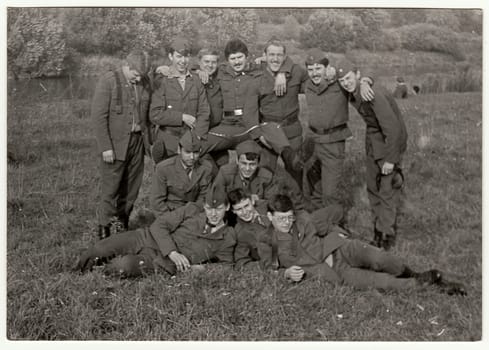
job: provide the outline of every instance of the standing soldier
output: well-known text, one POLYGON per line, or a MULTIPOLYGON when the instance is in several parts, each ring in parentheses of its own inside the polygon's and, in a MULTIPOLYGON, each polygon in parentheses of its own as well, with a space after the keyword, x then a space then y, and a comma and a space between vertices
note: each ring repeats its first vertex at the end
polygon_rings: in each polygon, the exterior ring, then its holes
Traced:
POLYGON ((374 216, 374 242, 378 247, 382 247, 387 250, 395 244, 397 213, 397 208, 399 204, 402 184, 404 180, 401 169, 401 160, 407 146, 407 131, 400 111, 393 97, 384 88, 374 85, 375 98, 370 102, 363 101, 359 95, 359 83, 361 76, 359 71, 349 61, 342 61, 337 68, 337 74, 340 85, 348 92, 350 101, 365 121, 367 127, 366 134, 366 180, 370 203, 374 216))
MULTIPOLYGON (((286 170, 292 175, 302 190, 302 165, 300 161, 302 142, 302 129, 299 119, 299 104, 298 95, 301 91, 302 85, 308 78, 305 70, 291 60, 286 54, 286 47, 281 41, 273 39, 266 44, 264 49, 266 64, 266 69, 262 70, 260 76, 255 79, 248 90, 244 111, 246 127, 251 128, 264 122, 277 122, 283 130, 290 143, 291 152, 281 154, 286 170), (278 97, 274 90, 275 80, 278 72, 285 72, 286 86, 285 93, 278 97)), ((269 163, 270 168, 275 169, 277 156, 267 151, 265 164, 269 163)), ((252 130, 251 137, 257 141, 260 137, 259 130, 252 130)))
POLYGON ((148 112, 149 102, 149 89, 141 84, 141 79, 147 72, 149 66, 147 56, 142 52, 134 51, 128 55, 120 68, 103 75, 96 86, 91 111, 98 146, 98 150, 101 155, 100 169, 101 175, 101 198, 98 208, 99 238, 107 238, 111 233, 111 225, 118 221, 127 230, 131 212, 142 182, 144 167, 144 158, 145 150, 149 152, 149 144, 146 137, 149 130, 148 112))
POLYGON ((208 133, 209 121, 209 106, 207 101, 205 89, 198 77, 191 74, 188 68, 190 51, 189 44, 185 39, 177 38, 172 42, 168 55, 171 65, 167 76, 160 76, 156 83, 156 89, 152 96, 150 111, 150 119, 157 127, 156 139, 153 149, 153 156, 155 163, 177 154, 178 142, 186 130, 193 129, 199 138, 208 133))
POLYGON ((178 155, 160 162, 156 166, 152 181, 152 186, 150 196, 151 207, 154 213, 157 217, 168 211, 172 211, 184 205, 189 202, 198 202, 202 205, 209 186, 212 182, 212 165, 207 161, 200 158, 201 142, 193 131, 188 130, 181 138, 178 147, 178 155))
MULTIPOLYGON (((312 49, 307 52, 305 64, 310 79, 306 82, 304 90, 309 112, 309 135, 314 143, 314 155, 320 166, 320 187, 311 182, 310 186, 313 193, 312 201, 315 208, 323 207, 333 204, 340 204, 339 186, 342 175, 342 170, 345 159, 345 146, 346 140, 353 135, 347 125, 348 119, 348 92, 344 91, 336 80, 334 68, 330 67, 328 58, 318 49, 312 49), (321 193, 321 199, 317 198, 317 192, 321 193)), ((367 99, 371 90, 366 78, 361 90, 366 90, 361 96, 367 99)))

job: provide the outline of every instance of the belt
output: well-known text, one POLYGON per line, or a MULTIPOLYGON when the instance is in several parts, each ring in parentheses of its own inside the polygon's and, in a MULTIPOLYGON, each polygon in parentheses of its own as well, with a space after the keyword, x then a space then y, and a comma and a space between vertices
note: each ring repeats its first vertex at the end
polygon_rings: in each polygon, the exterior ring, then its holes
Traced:
POLYGON ((320 128, 316 128, 311 126, 309 127, 314 133, 322 135, 327 135, 347 128, 347 124, 342 124, 328 129, 320 128))
POLYGON ((243 109, 236 109, 232 111, 224 111, 224 116, 227 117, 238 116, 242 116, 243 114, 243 109))
POLYGON ((286 126, 291 125, 297 122, 298 122, 298 117, 297 115, 293 115, 293 116, 282 119, 275 118, 263 117, 263 121, 266 122, 274 122, 279 124, 282 126, 286 126))

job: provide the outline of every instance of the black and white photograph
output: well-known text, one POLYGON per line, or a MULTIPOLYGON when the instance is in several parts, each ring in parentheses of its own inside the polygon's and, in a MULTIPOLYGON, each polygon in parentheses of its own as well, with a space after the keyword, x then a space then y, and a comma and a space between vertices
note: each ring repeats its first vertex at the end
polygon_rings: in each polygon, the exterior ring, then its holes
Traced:
POLYGON ((196 347, 248 347, 256 345, 293 347, 362 344, 373 346, 433 346, 427 343, 465 342, 457 346, 481 347, 483 339, 483 185, 483 12, 482 2, 403 5, 316 3, 253 4, 217 3, 164 3, 56 4, 11 1, 3 6, 6 29, 3 106, 6 135, 3 181, 5 202, 4 330, 2 348, 38 345, 30 341, 77 341, 74 346, 112 347, 115 343, 86 341, 151 341, 148 346, 196 347))

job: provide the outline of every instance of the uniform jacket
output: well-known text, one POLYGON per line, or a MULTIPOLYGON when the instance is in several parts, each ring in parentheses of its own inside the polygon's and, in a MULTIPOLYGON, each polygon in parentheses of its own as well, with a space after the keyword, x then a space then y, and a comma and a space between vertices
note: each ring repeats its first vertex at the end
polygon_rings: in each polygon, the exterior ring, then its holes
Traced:
MULTIPOLYGON (((329 129, 340 126, 348 123, 348 93, 342 89, 337 81, 330 83, 324 80, 317 86, 309 79, 305 84, 304 90, 307 102, 309 115, 309 126, 319 129, 329 129)), ((316 142, 325 143, 331 143, 345 140, 352 135, 351 131, 347 128, 343 129, 324 135, 314 134, 314 138, 316 142)))
MULTIPOLYGON (((166 256, 172 251, 177 251, 187 257, 192 264, 196 264, 211 261, 215 261, 229 263, 233 263, 233 253, 236 241, 234 229, 226 225, 215 232, 211 233, 206 227, 206 217, 205 213, 200 206, 194 203, 190 203, 172 212, 159 216, 149 229, 152 238, 157 245, 162 255, 166 256)), ((148 242, 146 245, 151 247, 152 242, 148 242)))
POLYGON ((241 188, 252 194, 256 194, 261 199, 269 199, 273 194, 277 193, 277 189, 273 181, 273 174, 267 169, 259 167, 250 181, 244 183, 240 175, 238 165, 236 164, 225 164, 220 169, 214 180, 215 185, 225 189, 226 193, 237 188, 241 188))
POLYGON ((212 166, 208 161, 200 159, 195 165, 192 171, 190 180, 182 164, 180 155, 167 159, 157 164, 153 175, 150 199, 152 209, 157 216, 182 206, 189 202, 194 202, 203 203, 208 187, 212 182, 212 166))
POLYGON ((373 88, 375 95, 374 101, 368 102, 363 102, 358 91, 353 95, 350 100, 364 120, 367 126, 366 134, 367 142, 371 143, 374 159, 382 163, 387 162, 395 164, 399 162, 403 153, 405 152, 407 145, 407 132, 402 115, 392 95, 383 88, 375 85, 373 88))
POLYGON ((215 74, 209 77, 208 83, 204 85, 208 102, 210 109, 209 128, 216 126, 221 122, 223 115, 223 100, 220 83, 217 77, 217 72, 215 74))
POLYGON ((184 113, 194 116, 196 120, 195 132, 200 136, 204 135, 208 132, 209 126, 209 118, 210 110, 206 95, 205 89, 199 78, 195 75, 189 74, 186 78, 184 91, 181 87, 176 77, 159 76, 155 83, 156 89, 152 95, 150 111, 150 118, 153 123, 175 135, 180 136, 189 128, 182 122, 182 116, 184 113))
MULTIPOLYGON (((249 87, 244 110, 246 128, 249 128, 262 122, 270 121, 282 124, 285 133, 289 139, 298 136, 302 135, 302 129, 298 120, 299 110, 299 104, 298 95, 302 90, 302 86, 308 78, 306 71, 287 57, 279 71, 285 73, 287 90, 285 95, 281 96, 276 96, 274 89, 275 81, 275 76, 266 69, 260 71, 249 87)), ((259 138, 258 130, 252 133, 253 138, 259 138)))
POLYGON ((146 149, 149 150, 149 140, 148 136, 150 128, 150 124, 148 118, 148 112, 150 100, 150 92, 138 83, 136 86, 138 97, 137 99, 135 95, 134 87, 128 83, 121 69, 107 72, 101 76, 96 86, 91 108, 91 115, 94 126, 98 147, 98 152, 101 153, 108 150, 114 150, 116 160, 125 160, 133 122, 133 117, 138 118, 146 149), (116 79, 117 74, 121 85, 121 97, 119 107, 117 102, 118 98, 116 79))
POLYGON ((234 254, 235 266, 236 269, 241 269, 251 262, 259 260, 258 249, 258 234, 269 226, 270 222, 267 216, 267 205, 266 201, 260 200, 255 205, 255 209, 258 215, 250 222, 242 221, 238 216, 235 228, 237 242, 234 254))
POLYGON ((258 241, 258 251, 260 258, 260 264, 263 269, 270 269, 277 268, 282 271, 294 265, 302 267, 306 273, 306 277, 315 277, 320 276, 332 282, 340 282, 341 278, 324 260, 337 249, 349 241, 336 232, 318 232, 311 222, 308 215, 304 213, 298 213, 296 222, 293 225, 290 233, 284 233, 276 231, 271 225, 260 233, 258 241), (277 249, 276 257, 278 261, 274 262, 273 246, 275 245, 277 249))

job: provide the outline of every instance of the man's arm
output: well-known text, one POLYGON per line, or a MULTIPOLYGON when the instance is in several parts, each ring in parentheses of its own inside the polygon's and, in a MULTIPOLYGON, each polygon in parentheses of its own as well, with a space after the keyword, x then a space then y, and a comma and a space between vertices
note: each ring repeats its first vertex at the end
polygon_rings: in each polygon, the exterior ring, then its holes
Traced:
POLYGON ((112 84, 110 83, 110 79, 108 75, 104 75, 98 82, 96 86, 91 108, 91 117, 94 124, 95 134, 97 141, 99 153, 102 153, 109 150, 113 150, 112 140, 109 127, 109 114, 112 89, 112 84))
POLYGON ((207 134, 209 129, 209 123, 210 109, 206 94, 205 88, 198 78, 193 77, 195 83, 198 90, 199 97, 197 113, 196 117, 195 130, 196 134, 201 137, 207 134))
POLYGON ((151 187, 150 200, 150 204, 153 211, 156 216, 160 216, 169 211, 167 203, 168 193, 167 178, 160 163, 156 166, 152 181, 151 187))

